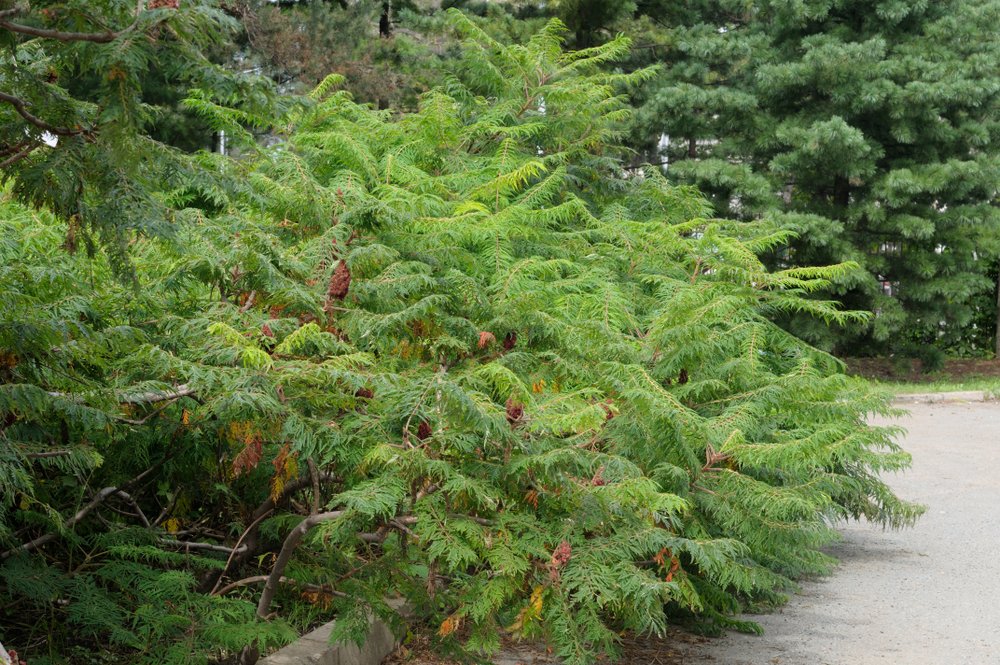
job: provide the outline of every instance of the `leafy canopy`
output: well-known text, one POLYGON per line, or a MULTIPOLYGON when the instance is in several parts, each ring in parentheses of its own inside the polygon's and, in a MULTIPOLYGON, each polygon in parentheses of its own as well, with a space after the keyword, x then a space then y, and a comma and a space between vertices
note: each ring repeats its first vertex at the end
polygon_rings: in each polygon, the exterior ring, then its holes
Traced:
MULTIPOLYGON (((670 613, 696 615, 710 627, 755 628, 731 619, 746 603, 778 603, 799 574, 826 570, 832 561, 818 549, 835 538, 834 520, 861 516, 896 527, 913 522, 920 510, 897 499, 877 475, 909 464, 889 429, 867 426, 867 414, 892 412, 885 398, 840 372, 840 363, 771 323, 774 314, 800 312, 845 325, 866 317, 808 297, 853 266, 768 270, 757 256, 789 240, 789 233, 765 223, 718 221, 696 190, 670 185, 655 171, 623 177, 619 129, 629 116, 622 93, 652 72, 607 73, 605 66, 628 52, 625 37, 585 51, 565 52, 557 20, 522 45, 500 44, 457 12, 449 18, 466 41, 464 67, 410 113, 400 116, 358 105, 330 79, 279 123, 288 138, 269 149, 246 142, 243 161, 216 160, 217 169, 241 180, 208 206, 185 182, 159 192, 176 218, 176 242, 140 237, 130 249, 139 289, 113 281, 106 258, 67 257, 58 249, 65 222, 7 201, 1 237, 0 407, 3 640, 32 639, 27 617, 45 616, 52 663, 72 646, 107 642, 128 662, 183 662, 263 649, 289 638, 288 627, 337 616, 337 639, 360 636, 371 612, 391 616, 386 600, 399 593, 416 608, 420 628, 476 652, 497 649, 501 632, 546 638, 567 663, 587 663, 616 648, 620 630, 663 632, 670 613)), ((192 105, 213 122, 232 122, 232 111, 194 96, 192 105)))

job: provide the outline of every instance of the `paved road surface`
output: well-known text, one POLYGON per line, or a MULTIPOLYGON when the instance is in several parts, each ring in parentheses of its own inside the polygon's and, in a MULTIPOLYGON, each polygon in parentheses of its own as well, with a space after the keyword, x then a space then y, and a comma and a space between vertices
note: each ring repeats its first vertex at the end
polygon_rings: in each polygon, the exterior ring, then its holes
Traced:
POLYGON ((801 593, 778 613, 757 617, 766 629, 765 636, 732 635, 684 648, 683 665, 1000 665, 1000 403, 970 403, 966 404, 909 404, 910 415, 900 423, 909 430, 903 446, 914 456, 913 469, 889 480, 899 496, 928 505, 928 511, 913 529, 890 533, 866 524, 844 526, 844 540, 831 551, 843 562, 833 576, 804 584, 801 593))

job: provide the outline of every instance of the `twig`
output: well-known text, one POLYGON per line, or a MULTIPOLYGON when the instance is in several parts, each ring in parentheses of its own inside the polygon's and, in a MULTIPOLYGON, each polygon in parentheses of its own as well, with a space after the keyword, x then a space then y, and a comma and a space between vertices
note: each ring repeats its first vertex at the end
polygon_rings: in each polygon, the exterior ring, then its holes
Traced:
POLYGON ((159 526, 169 515, 176 503, 177 497, 176 492, 170 499, 167 504, 153 522, 154 526, 159 526))
POLYGON ((252 290, 248 296, 244 304, 239 310, 240 313, 245 313, 253 306, 256 296, 256 291, 252 290))
MULTIPOLYGON (((182 384, 177 386, 173 390, 163 391, 152 391, 130 395, 124 395, 120 397, 118 401, 125 404, 132 404, 151 403, 174 399, 186 396, 195 395, 197 391, 192 387, 187 384, 182 384)), ((56 397, 70 399, 81 399, 80 394, 50 391, 47 394, 52 397, 56 397)))
POLYGON ((219 585, 224 577, 244 540, 257 525, 264 519, 273 512, 273 509, 268 509, 254 520, 243 532, 237 541, 214 585, 208 595, 221 595, 226 591, 218 591, 219 585))
POLYGON ((135 395, 127 395, 120 398, 120 402, 128 404, 150 403, 174 399, 195 394, 196 390, 187 384, 178 385, 173 391, 152 391, 135 395))
POLYGON ((151 524, 134 498, 129 494, 123 490, 119 490, 115 494, 129 503, 136 511, 136 515, 146 528, 150 528, 151 524))
MULTIPOLYGON (((281 494, 274 499, 270 498, 266 499, 254 512, 251 519, 251 525, 247 528, 248 533, 240 538, 246 538, 247 549, 236 558, 237 563, 241 563, 258 549, 257 545, 258 527, 260 521, 295 492, 299 491, 310 484, 312 479, 302 476, 286 484, 281 494)), ((329 473, 320 473, 321 482, 335 482, 340 479, 329 473)))
POLYGON ((29 156, 40 144, 36 142, 32 142, 18 152, 7 159, 0 163, 0 169, 5 169, 22 160, 29 156))
MULTIPOLYGON (((87 504, 83 507, 71 518, 64 523, 64 527, 68 529, 74 526, 108 498, 121 490, 116 487, 106 487, 98 492, 96 496, 87 504)), ((28 542, 8 550, 0 554, 0 560, 8 558, 14 554, 21 552, 29 552, 57 538, 59 534, 50 532, 36 538, 28 542)))
POLYGON ((28 138, 14 144, 1 148, 0 149, 0 157, 6 156, 19 151, 27 145, 33 142, 33 139, 28 138))
MULTIPOLYGON (((345 593, 337 591, 327 586, 300 582, 291 578, 282 576, 279 580, 279 583, 286 583, 304 587, 325 592, 335 596, 344 597, 349 597, 345 593)), ((265 581, 270 577, 266 575, 259 575, 246 578, 230 583, 218 591, 217 595, 223 595, 237 588, 265 581)))
POLYGON ((129 424, 140 426, 143 425, 153 417, 161 413, 169 407, 173 400, 166 400, 166 403, 154 410, 141 419, 130 419, 119 416, 115 416, 115 420, 129 424))
POLYGON ((308 459, 307 462, 313 486, 313 497, 312 512, 317 514, 320 510, 321 499, 320 486, 320 480, 318 468, 312 459, 308 459))
POLYGON ((72 454, 72 451, 68 450, 58 450, 52 451, 30 453, 26 453, 25 457, 29 459, 34 459, 58 457, 68 456, 72 454))
POLYGON ((208 543, 175 540, 164 538, 159 538, 157 542, 162 545, 171 547, 175 547, 186 551, 197 550, 201 550, 226 553, 230 554, 237 552, 243 551, 240 547, 232 548, 225 546, 208 543))
POLYGON ((119 31, 110 31, 90 33, 86 32, 64 31, 41 28, 10 22, 6 17, 21 14, 26 11, 26 7, 17 7, 0 12, 0 26, 12 32, 61 41, 85 41, 99 43, 109 43, 121 36, 133 30, 138 26, 145 1, 139 0, 137 3, 135 20, 127 27, 119 31))

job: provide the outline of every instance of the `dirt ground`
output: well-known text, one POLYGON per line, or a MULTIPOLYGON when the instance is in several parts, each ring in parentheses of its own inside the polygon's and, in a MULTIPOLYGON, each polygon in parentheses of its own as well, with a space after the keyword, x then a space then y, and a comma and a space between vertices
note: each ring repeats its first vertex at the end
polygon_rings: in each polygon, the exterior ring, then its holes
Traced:
POLYGON ((850 373, 882 381, 916 383, 928 383, 938 381, 958 381, 981 378, 1000 378, 1000 359, 950 359, 945 361, 944 367, 934 372, 924 373, 921 360, 906 360, 897 363, 887 358, 844 358, 850 373))
MULTIPOLYGON (((843 563, 832 576, 804 583, 800 593, 777 613, 752 617, 766 628, 763 636, 732 634, 714 640, 676 632, 661 640, 639 640, 628 645, 623 665, 984 665, 1000 663, 1000 507, 1000 403, 914 404, 900 424, 909 430, 903 445, 915 457, 912 471, 888 479, 900 496, 928 505, 928 511, 914 529, 889 533, 866 523, 843 525, 843 541, 830 550, 843 563)), ((495 662, 499 665, 541 665, 555 662, 539 647, 521 647, 502 654, 495 662)), ((413 665, 435 665, 447 663, 408 655, 391 662, 413 665)))

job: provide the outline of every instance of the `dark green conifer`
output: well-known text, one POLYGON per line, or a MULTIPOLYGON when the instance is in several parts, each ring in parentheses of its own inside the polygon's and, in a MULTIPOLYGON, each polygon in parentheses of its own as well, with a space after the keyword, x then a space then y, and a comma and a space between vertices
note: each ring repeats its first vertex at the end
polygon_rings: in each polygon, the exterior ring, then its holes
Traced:
POLYGON ((643 96, 636 137, 651 150, 660 142, 663 149, 650 159, 667 162, 671 179, 694 183, 712 198, 717 214, 740 220, 765 215, 795 230, 798 237, 774 257, 775 264, 821 265, 844 260, 857 261, 866 271, 845 276, 827 293, 851 307, 875 311, 877 316, 865 331, 841 330, 835 335, 799 319, 789 323, 795 331, 844 353, 906 351, 917 345, 953 346, 972 337, 981 351, 992 332, 970 328, 992 304, 995 285, 988 276, 997 259, 1000 218, 995 204, 1000 163, 998 111, 1000 40, 991 28, 1000 18, 997 2, 943 1, 749 3, 724 0, 682 4, 652 0, 641 4, 642 18, 632 26, 647 31, 650 48, 637 57, 665 63, 661 75, 643 96))

